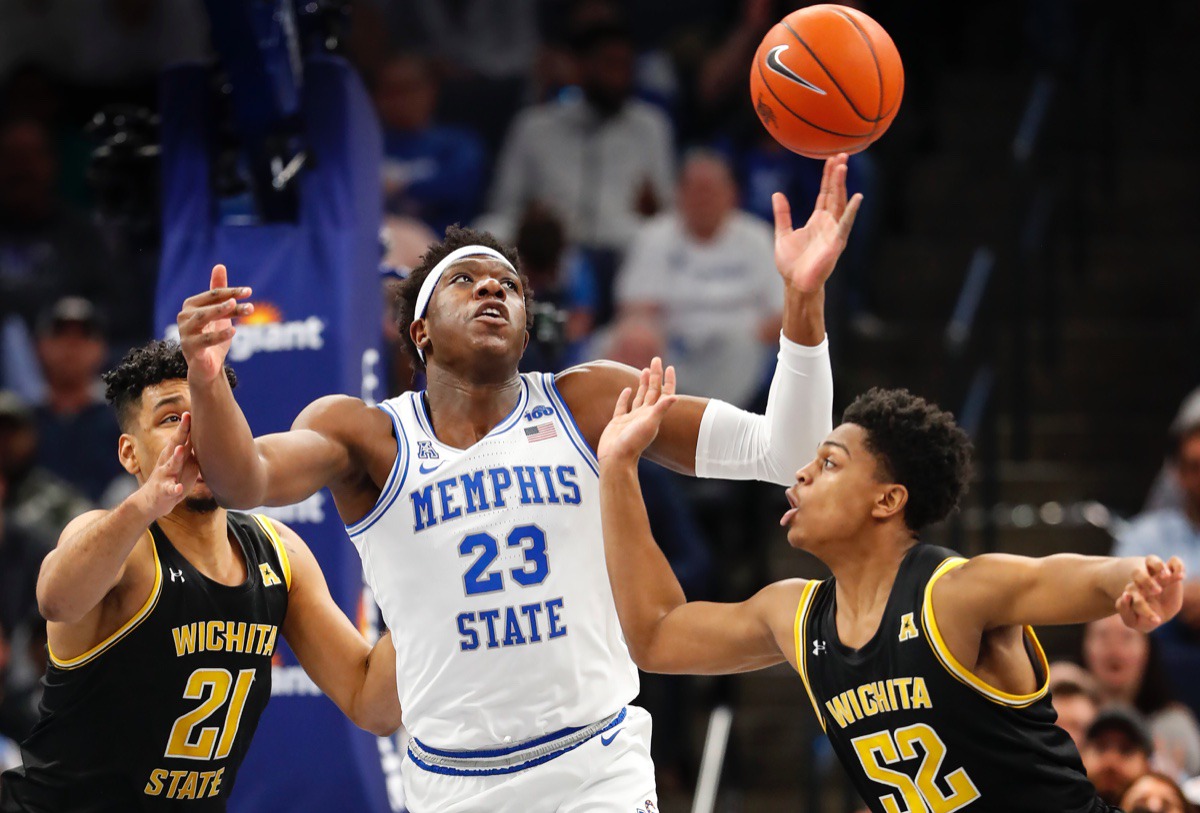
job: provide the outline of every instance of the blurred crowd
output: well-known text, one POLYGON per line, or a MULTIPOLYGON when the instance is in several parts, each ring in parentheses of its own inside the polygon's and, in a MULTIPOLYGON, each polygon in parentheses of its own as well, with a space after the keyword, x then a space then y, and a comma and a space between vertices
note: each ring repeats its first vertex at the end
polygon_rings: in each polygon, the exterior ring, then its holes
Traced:
MULTIPOLYGON (((799 3, 770 0, 694 0, 687 4, 599 0, 358 0, 345 44, 376 105, 384 139, 385 264, 399 275, 453 222, 484 227, 517 246, 539 304, 537 327, 523 369, 555 370, 599 356, 641 366, 660 354, 679 369, 681 390, 760 410, 774 360, 783 299, 773 260, 771 192, 784 191, 800 223, 813 206, 823 166, 781 149, 760 126, 748 101, 746 67, 765 30, 799 3)), ((46 639, 33 590, 40 561, 70 518, 92 507, 115 505, 132 487, 115 456, 119 428, 104 401, 98 375, 125 349, 148 338, 158 251, 152 229, 131 228, 90 184, 88 124, 96 110, 114 105, 154 109, 156 74, 170 61, 211 57, 201 0, 14 0, 0 4, 0 768, 13 761, 12 745, 34 722, 46 639)), ((1110 620, 1089 625, 1077 666, 1055 666, 1055 702, 1105 797, 1129 810, 1185 810, 1177 786, 1200 774, 1200 690, 1185 679, 1200 663, 1200 585, 1191 581, 1184 613, 1164 634, 1149 638, 1110 620), (1173 808, 1144 800, 1156 794, 1177 798, 1173 808)), ((887 140, 850 160, 848 186, 866 199, 828 296, 831 334, 873 334, 885 328, 873 309, 870 267, 884 233, 905 226, 897 194, 912 156, 937 144, 931 113, 940 50, 908 46, 919 31, 952 43, 957 4, 857 2, 898 40, 908 79, 903 110, 887 140)), ((656 533, 691 597, 738 598, 766 579, 759 491, 752 486, 684 480, 649 466, 643 476, 656 533)), ((1176 445, 1152 494, 1152 510, 1129 525, 1115 546, 1121 554, 1179 555, 1200 576, 1200 395, 1186 404, 1171 431, 1176 445)), ((664 787, 685 785, 699 754, 687 735, 694 684, 647 682, 647 701, 658 718, 655 747, 664 787)), ((407 390, 414 374, 392 334, 391 390, 407 390)))

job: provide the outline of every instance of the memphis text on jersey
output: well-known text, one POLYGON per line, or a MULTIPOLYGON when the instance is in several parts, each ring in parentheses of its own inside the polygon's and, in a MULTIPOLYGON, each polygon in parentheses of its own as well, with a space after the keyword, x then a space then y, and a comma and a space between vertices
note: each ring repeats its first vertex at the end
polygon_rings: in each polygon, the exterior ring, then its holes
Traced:
MULTIPOLYGON (((480 469, 430 483, 409 493, 416 537, 426 530, 478 514, 518 506, 579 506, 583 500, 575 466, 519 465, 480 469)), ((536 524, 516 525, 501 540, 484 531, 466 535, 459 544, 459 554, 471 561, 463 576, 464 594, 468 597, 503 591, 506 580, 526 587, 543 583, 549 571, 545 532, 536 524), (495 567, 496 560, 510 550, 519 550, 523 557, 520 566, 505 571, 495 567)), ((538 643, 566 636, 568 629, 562 618, 564 600, 561 596, 540 601, 461 612, 455 619, 460 651, 469 652, 538 643)))

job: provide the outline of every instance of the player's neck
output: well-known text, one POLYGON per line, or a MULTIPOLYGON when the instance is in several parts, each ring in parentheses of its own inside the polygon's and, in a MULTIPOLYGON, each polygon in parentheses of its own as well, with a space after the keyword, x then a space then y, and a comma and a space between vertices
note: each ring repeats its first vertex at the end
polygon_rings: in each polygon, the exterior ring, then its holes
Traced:
POLYGON ((836 555, 822 558, 830 569, 836 581, 837 626, 844 644, 856 648, 861 646, 873 636, 884 611, 902 561, 915 542, 909 535, 883 532, 868 534, 873 538, 841 546, 836 555))
POLYGON ((172 546, 187 558, 198 569, 213 578, 229 565, 230 557, 233 553, 233 545, 229 534, 226 511, 220 507, 213 511, 199 512, 193 511, 181 504, 158 520, 159 526, 171 541, 172 546))
POLYGON ((431 422, 439 440, 455 448, 467 448, 485 436, 513 411, 520 397, 522 384, 518 375, 495 381, 480 381, 471 379, 441 367, 431 367, 428 371, 426 396, 431 422))

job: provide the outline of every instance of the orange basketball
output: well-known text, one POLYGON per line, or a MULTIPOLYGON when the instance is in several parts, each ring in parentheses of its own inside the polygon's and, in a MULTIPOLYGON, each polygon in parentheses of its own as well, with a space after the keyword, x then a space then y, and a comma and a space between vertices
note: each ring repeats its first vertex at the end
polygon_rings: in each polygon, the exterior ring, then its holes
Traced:
POLYGON ((823 158, 842 152, 855 153, 867 147, 886 131, 899 109, 904 83, 903 67, 897 49, 886 31, 869 16, 849 7, 823 3, 792 12, 766 34, 755 55, 750 76, 751 98, 760 120, 775 139, 785 147, 806 157, 823 158))

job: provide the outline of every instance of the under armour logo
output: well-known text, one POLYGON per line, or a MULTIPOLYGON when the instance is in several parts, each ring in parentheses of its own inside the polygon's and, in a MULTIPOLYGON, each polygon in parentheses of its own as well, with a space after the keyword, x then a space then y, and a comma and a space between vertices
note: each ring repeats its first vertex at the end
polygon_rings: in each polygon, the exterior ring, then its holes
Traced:
POLYGON ((826 645, 824 641, 814 641, 813 648, 813 654, 814 656, 818 655, 826 650, 826 645))
POLYGON ((183 570, 177 570, 173 568, 169 568, 170 575, 171 577, 171 581, 174 582, 178 579, 178 581, 185 582, 183 570))

